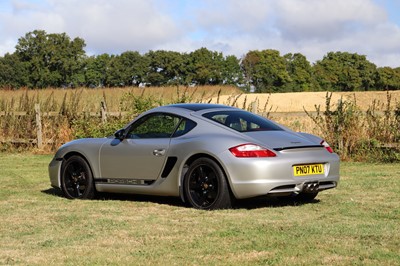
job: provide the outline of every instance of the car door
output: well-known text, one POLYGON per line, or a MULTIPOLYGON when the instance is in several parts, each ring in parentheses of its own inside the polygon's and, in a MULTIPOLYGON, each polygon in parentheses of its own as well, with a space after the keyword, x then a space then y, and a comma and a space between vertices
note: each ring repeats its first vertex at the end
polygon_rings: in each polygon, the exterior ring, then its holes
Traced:
POLYGON ((103 145, 100 151, 100 168, 102 178, 115 179, 128 183, 135 184, 141 184, 158 178, 161 172, 167 156, 171 138, 180 121, 179 117, 170 114, 162 113, 155 113, 146 116, 133 123, 127 130, 125 136, 122 140, 115 139, 103 145))

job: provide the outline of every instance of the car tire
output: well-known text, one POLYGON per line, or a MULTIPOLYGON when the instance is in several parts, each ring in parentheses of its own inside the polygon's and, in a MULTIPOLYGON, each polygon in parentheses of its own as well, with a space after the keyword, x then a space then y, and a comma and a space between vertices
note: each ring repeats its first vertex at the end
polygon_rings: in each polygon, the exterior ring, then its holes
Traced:
POLYGON ((207 158, 199 158, 192 163, 185 175, 184 182, 184 192, 186 201, 193 207, 199 209, 207 210, 224 209, 231 208, 232 204, 232 199, 228 183, 224 173, 219 165, 211 159, 207 158))
POLYGON ((65 197, 71 199, 90 199, 94 198, 95 194, 95 190, 94 186, 93 177, 89 164, 80 156, 75 155, 67 159, 63 164, 61 172, 61 189, 65 197))

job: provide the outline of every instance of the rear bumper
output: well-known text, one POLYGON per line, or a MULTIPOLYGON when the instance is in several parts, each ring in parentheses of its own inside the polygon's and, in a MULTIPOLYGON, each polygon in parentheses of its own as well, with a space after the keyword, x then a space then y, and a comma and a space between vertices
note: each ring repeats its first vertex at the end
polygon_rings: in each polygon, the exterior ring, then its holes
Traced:
POLYGON ((320 156, 313 156, 312 158, 287 156, 268 158, 235 158, 229 153, 224 154, 225 170, 227 174, 231 189, 236 198, 240 199, 266 195, 273 195, 297 193, 306 191, 311 192, 321 191, 334 188, 338 185, 340 177, 339 171, 340 167, 339 157, 335 154, 329 154, 325 152, 321 152, 320 156), (304 164, 320 163, 324 165, 324 174, 301 176, 294 176, 293 169, 293 165, 304 164))
POLYGON ((305 181, 301 183, 285 185, 277 187, 274 188, 270 190, 268 194, 277 194, 275 195, 284 194, 296 194, 302 192, 319 192, 324 190, 331 189, 336 187, 338 183, 338 181, 321 181, 316 180, 312 181, 305 181))

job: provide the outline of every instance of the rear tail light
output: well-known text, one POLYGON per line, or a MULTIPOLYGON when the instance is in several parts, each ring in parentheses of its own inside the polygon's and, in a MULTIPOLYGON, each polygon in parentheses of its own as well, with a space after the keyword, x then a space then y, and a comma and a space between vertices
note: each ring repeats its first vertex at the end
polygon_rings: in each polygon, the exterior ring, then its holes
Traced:
POLYGON ((324 140, 322 140, 320 144, 324 146, 326 150, 330 153, 333 153, 333 150, 328 143, 324 140))
POLYGON ((242 158, 261 157, 276 157, 275 153, 267 149, 255 144, 241 144, 243 145, 236 146, 229 149, 232 154, 236 157, 242 158))

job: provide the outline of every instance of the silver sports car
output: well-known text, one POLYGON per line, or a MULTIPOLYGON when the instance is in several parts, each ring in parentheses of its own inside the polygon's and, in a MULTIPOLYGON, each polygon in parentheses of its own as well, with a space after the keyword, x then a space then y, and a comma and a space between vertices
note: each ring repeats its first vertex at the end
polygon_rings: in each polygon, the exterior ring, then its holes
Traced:
POLYGON ((80 139, 64 144, 56 153, 49 166, 49 172, 51 185, 61 189, 65 197, 73 199, 77 198, 84 199, 93 198, 96 192, 128 193, 154 195, 177 196, 195 208, 212 210, 231 207, 234 199, 242 199, 265 195, 288 196, 303 200, 313 200, 320 191, 337 187, 339 179, 339 157, 324 140, 311 134, 294 132, 268 119, 234 107, 212 104, 173 104, 152 109, 140 115, 125 127, 117 131, 114 136, 106 138, 80 139))

